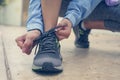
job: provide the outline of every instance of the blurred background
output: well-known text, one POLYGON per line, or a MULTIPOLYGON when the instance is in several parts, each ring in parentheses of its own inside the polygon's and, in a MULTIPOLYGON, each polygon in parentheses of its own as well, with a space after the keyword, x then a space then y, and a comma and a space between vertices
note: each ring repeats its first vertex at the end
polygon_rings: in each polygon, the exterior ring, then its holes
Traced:
POLYGON ((0 25, 4 25, 19 26, 25 26, 26 21, 27 17, 28 7, 29 0, 0 0, 0 25))
MULTIPOLYGON (((0 25, 7 25, 11 26, 9 25, 14 26, 26 26, 26 22, 28 13, 28 10, 29 0, 0 0, 0 25)), ((67 7, 65 6, 69 4, 67 0, 62 2, 64 2, 64 5, 63 3, 61 8, 62 10, 60 12, 60 17, 64 16, 64 14, 67 8, 67 7)))
MULTIPOLYGON (((20 27, 22 26, 26 26, 26 22, 28 13, 28 6, 29 0, 0 0, 0 80, 120 80, 120 34, 118 33, 112 33, 111 31, 99 30, 92 30, 91 34, 89 35, 90 47, 89 49, 76 48, 74 45, 74 41, 75 37, 73 33, 73 31, 70 37, 71 38, 61 41, 61 51, 63 58, 64 72, 58 75, 39 75, 33 72, 32 71, 31 69, 35 51, 33 50, 32 54, 28 56, 22 53, 21 49, 18 48, 15 39, 25 33, 26 33, 26 27, 20 27)), ((61 8, 64 9, 60 16, 63 16, 66 9, 64 3, 61 8)), ((68 0, 62 0, 67 2, 65 3, 68 4, 68 0)))

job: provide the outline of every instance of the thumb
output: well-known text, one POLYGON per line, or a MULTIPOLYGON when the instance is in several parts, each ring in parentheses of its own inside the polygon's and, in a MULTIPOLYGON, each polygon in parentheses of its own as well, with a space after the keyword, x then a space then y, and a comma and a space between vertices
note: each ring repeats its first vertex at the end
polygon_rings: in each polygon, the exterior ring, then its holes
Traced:
POLYGON ((57 25, 60 26, 66 26, 67 24, 65 20, 63 20, 57 25))
POLYGON ((63 20, 59 23, 58 24, 57 26, 61 26, 55 30, 58 31, 65 29, 63 28, 67 26, 67 24, 65 20, 63 20))

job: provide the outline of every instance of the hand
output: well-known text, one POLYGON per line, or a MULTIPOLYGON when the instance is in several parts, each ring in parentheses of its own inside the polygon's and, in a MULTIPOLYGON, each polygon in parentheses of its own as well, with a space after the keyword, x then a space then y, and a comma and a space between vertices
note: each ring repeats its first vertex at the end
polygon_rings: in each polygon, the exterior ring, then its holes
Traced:
POLYGON ((23 35, 17 38, 16 37, 16 42, 19 47, 21 48, 22 52, 28 54, 29 55, 30 54, 32 50, 35 45, 33 43, 34 40, 40 36, 40 31, 36 30, 31 30, 33 31, 30 31, 23 35))
POLYGON ((56 32, 58 39, 59 37, 59 40, 65 39, 69 37, 71 32, 72 24, 68 19, 64 19, 56 26, 60 26, 57 30, 56 28, 56 32))

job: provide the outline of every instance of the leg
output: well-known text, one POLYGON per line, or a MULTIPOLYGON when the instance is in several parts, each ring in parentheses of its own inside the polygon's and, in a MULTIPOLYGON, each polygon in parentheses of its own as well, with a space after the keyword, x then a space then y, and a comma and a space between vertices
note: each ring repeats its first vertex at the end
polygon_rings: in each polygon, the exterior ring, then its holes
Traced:
POLYGON ((99 29, 110 30, 114 32, 120 32, 120 22, 109 20, 105 20, 107 21, 84 21, 84 25, 86 29, 99 29))
POLYGON ((41 3, 42 7, 42 11, 44 23, 45 31, 49 31, 49 30, 57 25, 58 17, 61 5, 61 1, 63 0, 42 0, 41 3))
POLYGON ((115 6, 111 7, 109 7, 103 2, 99 4, 93 12, 88 18, 84 20, 84 24, 87 29, 105 29, 113 31, 120 31, 120 18, 119 20, 120 16, 120 12, 119 8, 120 10, 120 5, 115 6), (102 12, 102 16, 101 14, 102 12))
POLYGON ((106 29, 104 25, 104 21, 84 21, 84 25, 86 29, 106 29))
POLYGON ((92 15, 88 16, 84 21, 83 19, 83 23, 82 21, 83 25, 81 25, 81 21, 79 24, 79 26, 74 28, 74 30, 76 38, 75 43, 76 47, 83 48, 88 48, 89 46, 88 36, 89 34, 90 29, 102 29, 114 31, 119 31, 120 33, 120 18, 119 20, 120 16, 120 12, 119 8, 120 10, 120 5, 112 7, 108 7, 105 3, 106 2, 101 2, 91 14, 92 15), (81 26, 84 26, 86 29, 85 31, 81 26), (102 16, 101 14, 102 12, 102 16))
POLYGON ((42 35, 42 36, 39 41, 39 48, 37 53, 34 59, 33 64, 33 68, 32 66, 33 71, 40 72, 61 72, 62 70, 62 58, 60 54, 60 45, 54 30, 52 28, 56 27, 58 19, 59 12, 61 4, 61 0, 40 0, 42 1, 41 6, 42 4, 42 11, 43 19, 44 23, 45 31, 42 35))

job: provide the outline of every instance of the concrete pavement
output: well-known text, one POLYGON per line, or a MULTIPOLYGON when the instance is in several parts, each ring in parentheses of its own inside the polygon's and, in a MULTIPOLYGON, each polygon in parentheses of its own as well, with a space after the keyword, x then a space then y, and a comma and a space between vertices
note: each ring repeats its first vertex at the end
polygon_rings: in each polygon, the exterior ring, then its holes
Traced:
POLYGON ((71 34, 70 38, 61 42, 61 47, 62 45, 61 51, 63 58, 64 71, 60 74, 54 75, 47 75, 37 74, 33 72, 32 72, 31 68, 32 62, 34 55, 34 50, 31 55, 28 56, 22 53, 20 49, 17 46, 15 42, 15 38, 26 32, 24 27, 12 27, 0 26, 0 70, 0 80, 120 80, 120 33, 114 33, 107 31, 100 31, 96 30, 92 31, 91 35, 90 36, 90 48, 88 49, 81 49, 75 48, 74 44, 74 36, 75 35, 71 34))

